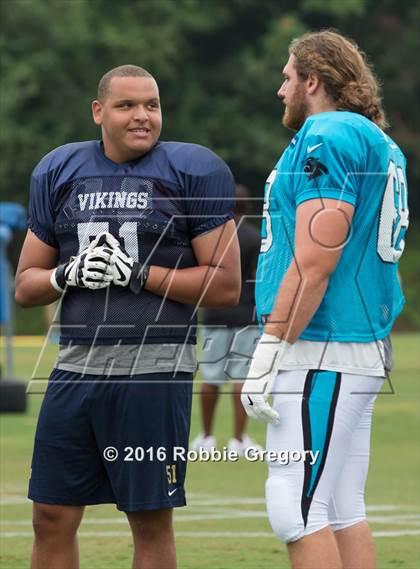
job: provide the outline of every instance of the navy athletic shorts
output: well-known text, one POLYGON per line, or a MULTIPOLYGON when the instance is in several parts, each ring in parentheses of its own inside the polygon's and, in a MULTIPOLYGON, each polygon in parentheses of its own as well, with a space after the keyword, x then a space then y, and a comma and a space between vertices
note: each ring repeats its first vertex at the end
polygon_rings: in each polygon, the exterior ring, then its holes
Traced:
POLYGON ((84 375, 53 369, 41 408, 36 431, 28 498, 36 502, 61 505, 82 505, 115 503, 118 509, 126 512, 184 506, 186 502, 184 488, 191 410, 193 374, 184 372, 141 375, 104 377, 95 375, 84 375))

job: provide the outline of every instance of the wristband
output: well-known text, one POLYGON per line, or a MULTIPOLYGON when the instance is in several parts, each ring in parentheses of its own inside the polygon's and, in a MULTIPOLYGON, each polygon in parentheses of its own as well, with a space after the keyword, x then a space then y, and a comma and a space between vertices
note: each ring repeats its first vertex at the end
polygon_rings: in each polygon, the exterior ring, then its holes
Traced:
POLYGON ((142 265, 138 262, 134 262, 131 276, 130 280, 129 285, 130 290, 135 294, 139 294, 144 286, 147 280, 149 274, 150 266, 148 265, 142 265))
POLYGON ((57 267, 52 273, 50 277, 50 282, 54 289, 58 292, 62 293, 64 292, 66 283, 64 274, 65 270, 66 264, 62 264, 57 267))

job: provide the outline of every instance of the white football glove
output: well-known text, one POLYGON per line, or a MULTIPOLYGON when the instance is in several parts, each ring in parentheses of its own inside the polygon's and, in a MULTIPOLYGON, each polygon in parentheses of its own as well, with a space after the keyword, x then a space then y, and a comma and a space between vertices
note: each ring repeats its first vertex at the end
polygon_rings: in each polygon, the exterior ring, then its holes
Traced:
POLYGON ((241 395, 241 402, 248 416, 257 420, 278 424, 279 420, 279 415, 267 402, 283 356, 290 344, 273 335, 264 333, 261 337, 254 352, 253 357, 247 378, 243 385, 241 395))
POLYGON ((109 233, 104 233, 103 235, 106 240, 107 245, 113 250, 114 257, 113 274, 113 284, 125 287, 129 285, 130 279, 132 274, 134 262, 133 258, 131 257, 124 251, 119 242, 114 236, 109 233))
POLYGON ((99 235, 96 239, 91 242, 89 246, 75 257, 71 257, 69 261, 58 266, 53 272, 50 279, 52 286, 59 292, 64 292, 67 286, 86 288, 93 290, 105 288, 109 286, 113 279, 113 274, 114 254, 111 248, 107 247, 103 237, 99 235))
POLYGON ((139 264, 124 250, 117 239, 112 234, 105 232, 99 236, 105 241, 107 246, 113 251, 113 258, 114 262, 111 269, 113 274, 112 283, 117 286, 128 287, 135 293, 138 294, 146 282, 149 270, 149 266, 139 264))

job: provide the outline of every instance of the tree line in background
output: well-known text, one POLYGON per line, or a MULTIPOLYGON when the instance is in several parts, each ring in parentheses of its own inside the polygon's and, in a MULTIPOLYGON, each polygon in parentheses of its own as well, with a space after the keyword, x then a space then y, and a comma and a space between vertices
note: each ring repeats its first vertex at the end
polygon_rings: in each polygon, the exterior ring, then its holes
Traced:
POLYGON ((420 148, 415 137, 420 111, 418 96, 420 79, 417 69, 419 51, 420 5, 416 0, 249 0, 129 0, 118 3, 107 0, 4 0, 1 4, 0 70, 1 79, 0 139, 3 147, 0 160, 1 200, 15 200, 27 205, 29 175, 40 158, 54 147, 73 141, 98 138, 99 134, 90 117, 90 102, 95 97, 98 80, 110 68, 127 62, 146 67, 157 79, 160 87, 164 118, 162 139, 195 142, 210 147, 227 161, 237 181, 249 186, 254 196, 262 197, 265 178, 290 139, 291 134, 280 125, 283 108, 276 95, 282 80, 281 72, 287 57, 287 47, 292 38, 308 30, 332 27, 355 39, 368 56, 382 82, 385 106, 391 126, 389 133, 402 148, 408 159, 411 219, 420 217, 420 196, 416 191, 420 178, 420 148))

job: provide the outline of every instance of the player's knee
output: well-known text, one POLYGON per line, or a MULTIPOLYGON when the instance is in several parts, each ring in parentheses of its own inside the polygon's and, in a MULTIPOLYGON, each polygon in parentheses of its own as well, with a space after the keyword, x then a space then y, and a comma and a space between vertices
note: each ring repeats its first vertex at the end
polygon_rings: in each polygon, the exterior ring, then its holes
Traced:
POLYGON ((161 510, 142 511, 130 513, 126 513, 134 536, 142 540, 150 541, 158 538, 165 534, 171 535, 173 531, 172 513, 172 509, 159 509, 161 510))
MULTIPOLYGON (((341 520, 337 522, 331 522, 330 525, 334 533, 337 533, 338 536, 340 532, 346 533, 346 530, 353 531, 353 530, 364 526, 368 527, 367 517, 361 518, 358 519, 341 520)), ((370 529, 367 530, 370 532, 370 529)))
POLYGON ((296 489, 293 483, 287 478, 281 475, 271 473, 266 483, 266 501, 269 520, 273 530, 277 537, 285 543, 293 542, 304 536, 305 528, 300 507, 300 500, 296 489))
POLYGON ((33 518, 32 523, 35 535, 39 538, 43 538, 59 534, 76 534, 80 522, 81 516, 81 512, 76 512, 66 506, 54 505, 35 503, 33 510, 33 518))
POLYGON ((329 523, 333 531, 335 532, 346 529, 367 521, 367 519, 365 511, 361 509, 356 509, 352 511, 343 512, 337 516, 330 518, 329 523))
POLYGON ((363 492, 352 492, 349 488, 347 495, 343 492, 338 493, 336 492, 331 500, 328 515, 329 523, 334 532, 353 526, 361 522, 366 521, 366 509, 363 492))

